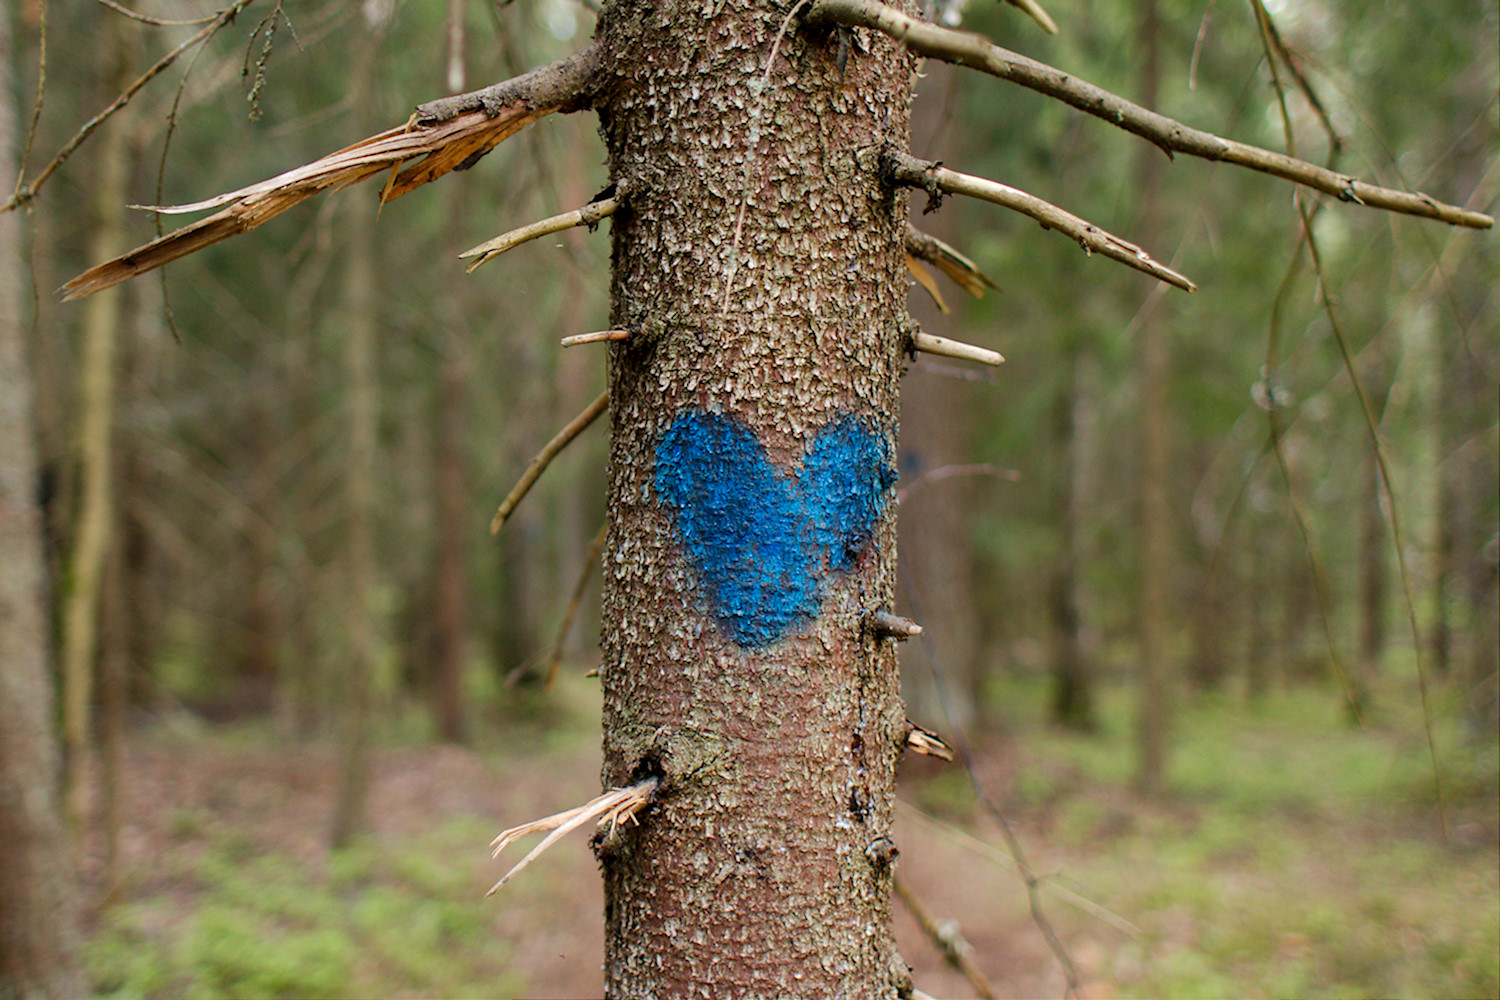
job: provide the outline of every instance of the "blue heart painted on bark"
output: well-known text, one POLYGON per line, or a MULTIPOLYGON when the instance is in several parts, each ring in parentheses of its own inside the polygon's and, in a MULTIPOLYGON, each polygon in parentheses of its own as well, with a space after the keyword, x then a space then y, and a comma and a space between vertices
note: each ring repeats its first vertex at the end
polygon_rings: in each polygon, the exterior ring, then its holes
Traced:
POLYGON ((810 443, 795 475, 772 468, 758 439, 747 427, 722 414, 691 410, 677 416, 657 447, 655 481, 658 495, 675 512, 675 525, 711 611, 726 634, 742 647, 759 647, 779 639, 793 623, 818 615, 824 581, 832 573, 848 569, 870 539, 896 477, 886 440, 860 419, 841 415, 824 427, 810 443))

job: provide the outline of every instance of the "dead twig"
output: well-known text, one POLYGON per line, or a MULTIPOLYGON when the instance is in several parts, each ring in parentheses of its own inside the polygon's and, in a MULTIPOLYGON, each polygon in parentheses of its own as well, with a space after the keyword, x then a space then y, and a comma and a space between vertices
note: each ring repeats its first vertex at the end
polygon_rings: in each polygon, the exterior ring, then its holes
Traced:
POLYGON ((492 521, 490 528, 492 534, 497 534, 506 520, 557 455, 607 409, 609 398, 607 390, 597 398, 554 437, 532 461, 520 479, 501 503, 492 521))
POLYGON ((592 231, 603 219, 614 215, 620 203, 620 196, 616 195, 592 202, 580 208, 529 224, 507 232, 460 254, 459 259, 477 258, 466 267, 466 273, 471 273, 486 262, 522 244, 541 237, 580 226, 588 226, 592 231))
POLYGON ((986 1000, 993 1000, 995 995, 993 986, 974 961, 973 956, 974 949, 963 936, 956 921, 936 921, 903 880, 897 877, 894 881, 895 892, 927 936, 942 952, 946 961, 965 976, 973 987, 977 996, 986 1000))
POLYGON ((916 331, 913 335, 912 346, 915 351, 977 362, 997 367, 1004 362, 1004 357, 997 352, 991 350, 945 338, 916 331))

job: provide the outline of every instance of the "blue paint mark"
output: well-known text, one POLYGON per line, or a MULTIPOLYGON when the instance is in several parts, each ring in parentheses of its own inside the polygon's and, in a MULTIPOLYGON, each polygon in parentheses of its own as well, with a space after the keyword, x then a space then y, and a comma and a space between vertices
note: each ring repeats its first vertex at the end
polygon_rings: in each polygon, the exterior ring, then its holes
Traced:
POLYGON ((887 442, 860 419, 847 415, 834 418, 812 440, 795 475, 784 474, 771 466, 757 437, 740 423, 722 414, 691 410, 678 415, 658 445, 655 481, 659 496, 673 509, 684 548, 711 610, 723 630, 740 646, 759 647, 779 639, 793 623, 816 616, 822 601, 822 583, 829 574, 848 569, 868 543, 896 477, 887 442))

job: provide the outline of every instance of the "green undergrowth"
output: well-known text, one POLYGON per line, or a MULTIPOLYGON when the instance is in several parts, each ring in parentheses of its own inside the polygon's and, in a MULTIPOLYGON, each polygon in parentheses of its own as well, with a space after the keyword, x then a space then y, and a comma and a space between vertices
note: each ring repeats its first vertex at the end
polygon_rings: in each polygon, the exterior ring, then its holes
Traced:
POLYGON ((444 821, 423 835, 391 841, 369 840, 311 863, 276 853, 260 853, 244 834, 231 830, 214 833, 189 815, 174 823, 174 833, 202 835, 200 851, 149 873, 133 872, 129 878, 167 878, 174 886, 113 906, 89 942, 88 956, 97 994, 109 997, 361 997, 398 995, 446 997, 512 995, 522 986, 504 970, 509 947, 492 932, 493 909, 478 904, 471 866, 452 863, 493 834, 472 818, 444 821))
MULTIPOLYGON (((1061 881, 1141 928, 1133 938, 1065 907, 1052 907, 1086 964, 1096 994, 1147 997, 1369 996, 1488 997, 1500 996, 1500 875, 1497 871, 1497 739, 1475 739, 1436 693, 1431 718, 1443 788, 1447 835, 1438 814, 1436 784, 1415 685, 1398 675, 1383 679, 1362 726, 1351 725, 1332 689, 1280 691, 1254 706, 1222 696, 1185 701, 1176 711, 1164 796, 1148 801, 1133 793, 1132 691, 1119 685, 1099 691, 1100 733, 1087 738, 1041 727, 1046 691, 1041 678, 1009 678, 992 693, 1010 759, 1003 797, 1011 813, 1028 821, 1033 851, 1044 855, 1061 881)), ((945 778, 933 789, 918 789, 914 800, 952 816, 959 785, 945 778)))

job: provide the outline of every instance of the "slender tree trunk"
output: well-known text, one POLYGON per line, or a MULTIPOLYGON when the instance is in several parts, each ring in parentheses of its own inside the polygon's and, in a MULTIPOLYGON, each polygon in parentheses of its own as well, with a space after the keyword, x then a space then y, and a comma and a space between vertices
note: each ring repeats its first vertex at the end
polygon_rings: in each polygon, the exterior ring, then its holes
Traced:
POLYGON ((599 36, 614 81, 597 99, 613 180, 630 188, 631 212, 615 217, 611 324, 636 332, 611 350, 611 443, 608 541, 603 563, 604 784, 614 787, 655 775, 662 783, 657 802, 635 826, 598 842, 606 889, 606 995, 613 997, 896 997, 910 988, 890 930, 893 774, 905 732, 892 643, 861 630, 864 609, 891 603, 894 577, 894 452, 898 380, 908 339, 902 247, 906 202, 881 183, 880 146, 906 143, 912 63, 885 38, 868 37, 841 77, 837 40, 813 41, 792 22, 777 48, 778 29, 793 5, 783 2, 723 5, 690 17, 668 5, 613 4, 601 16, 599 36))
MULTIPOLYGON (((341 775, 330 840, 335 848, 345 847, 363 829, 370 779, 370 723, 377 626, 373 605, 376 583, 374 543, 375 475, 378 422, 378 387, 376 369, 377 319, 375 293, 374 207, 366 199, 350 198, 344 215, 348 240, 343 263, 344 358, 348 437, 346 484, 348 513, 345 559, 346 601, 346 633, 341 775)), ((361 23, 352 86, 355 107, 365 107, 378 35, 375 24, 361 23)))
MULTIPOLYGON (((22 1000, 66 1000, 86 994, 78 958, 76 893, 58 795, 60 764, 54 718, 53 662, 38 494, 39 476, 32 415, 33 388, 22 305, 21 217, 15 212, 0 214, 0 554, 0 700, 0 968, 0 996, 22 1000)), ((10 177, 16 168, 17 127, 12 72, 15 61, 11 31, 11 4, 0 4, 0 173, 10 177)))
MULTIPOLYGON (((463 743, 466 733, 463 705, 463 681, 467 658, 469 629, 468 538, 470 497, 466 472, 465 434, 468 426, 467 372, 468 368, 468 335, 461 328, 461 312, 450 304, 445 311, 434 413, 432 482, 437 554, 434 576, 432 674, 431 697, 437 731, 449 742, 463 743)), ((465 85, 464 34, 464 5, 462 0, 448 0, 448 55, 445 79, 450 94, 462 91, 465 85)), ((458 239, 463 209, 463 190, 456 186, 449 190, 447 209, 454 241, 458 239)))
POLYGON ((468 622, 467 536, 469 495, 465 466, 464 437, 467 426, 467 372, 464 337, 452 327, 444 339, 446 353, 440 363, 438 396, 436 403, 434 442, 434 486, 438 556, 435 577, 434 610, 435 650, 433 697, 438 730, 446 741, 461 743, 466 738, 463 705, 463 679, 467 656, 468 622))
MULTIPOLYGON (((1161 791, 1168 717, 1169 634, 1168 607, 1171 568, 1170 537, 1168 390, 1169 367, 1167 331, 1156 300, 1143 307, 1139 328, 1140 384, 1140 597, 1139 614, 1140 640, 1137 719, 1137 786, 1148 795, 1161 791)), ((1141 149, 1138 172, 1140 220, 1136 235, 1146 245, 1159 244, 1161 176, 1164 160, 1159 151, 1146 145, 1141 149)), ((1156 0, 1141 0, 1140 9, 1141 74, 1140 101, 1147 107, 1155 107, 1160 74, 1158 27, 1156 0)))
POLYGON ((1079 354, 1082 349, 1076 344, 1069 348, 1054 413, 1054 507, 1059 517, 1059 550, 1054 562, 1047 593, 1052 684, 1051 717, 1054 724, 1085 733, 1096 729, 1089 672, 1081 642, 1081 621, 1078 594, 1079 539, 1084 512, 1078 497, 1079 452, 1081 448, 1080 419, 1084 405, 1079 354))
MULTIPOLYGON (((67 800, 69 817, 76 826, 84 823, 97 779, 92 723, 101 588, 114 516, 111 478, 115 369, 122 291, 116 287, 92 298, 84 307, 82 356, 80 369, 78 445, 81 470, 80 503, 69 566, 67 595, 63 611, 62 668, 64 691, 64 724, 68 765, 67 800)), ((102 126, 99 151, 99 173, 93 185, 95 226, 89 249, 89 259, 107 259, 125 250, 123 214, 126 202, 131 108, 127 107, 102 126)), ((134 27, 127 19, 112 18, 106 91, 116 93, 126 85, 134 27)))

